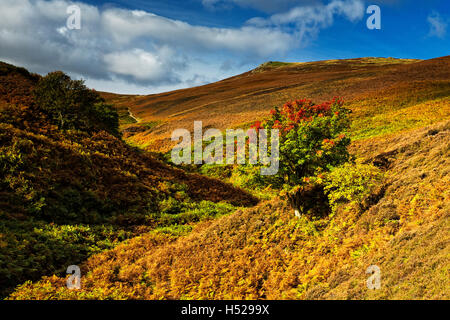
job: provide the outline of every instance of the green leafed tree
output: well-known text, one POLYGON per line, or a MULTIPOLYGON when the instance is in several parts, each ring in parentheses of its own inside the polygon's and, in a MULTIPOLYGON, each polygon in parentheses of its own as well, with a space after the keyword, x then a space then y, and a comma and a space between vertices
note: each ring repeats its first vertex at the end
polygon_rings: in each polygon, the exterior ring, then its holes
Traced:
POLYGON ((296 212, 307 212, 321 210, 320 215, 328 210, 328 201, 320 181, 325 173, 349 160, 350 156, 347 150, 351 140, 345 135, 345 131, 349 129, 350 122, 348 115, 351 111, 343 106, 343 101, 336 98, 321 104, 315 104, 309 100, 298 100, 286 103, 282 108, 277 108, 271 111, 271 117, 264 122, 257 122, 252 128, 259 129, 278 129, 280 133, 279 170, 271 180, 275 182, 287 192, 288 197, 296 212))
POLYGON ((43 112, 47 114, 51 122, 63 130, 68 130, 95 131, 104 130, 116 136, 120 136, 119 127, 119 118, 117 113, 113 106, 105 103, 105 101, 97 92, 86 87, 83 80, 73 80, 67 75, 60 71, 55 71, 40 79, 34 91, 35 102, 43 112))

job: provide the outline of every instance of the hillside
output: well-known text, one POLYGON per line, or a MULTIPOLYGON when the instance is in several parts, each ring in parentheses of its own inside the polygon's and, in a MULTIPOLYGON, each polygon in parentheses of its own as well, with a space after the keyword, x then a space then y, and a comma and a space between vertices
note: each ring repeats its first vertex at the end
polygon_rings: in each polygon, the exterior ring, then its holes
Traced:
POLYGON ((174 227, 180 231, 182 226, 194 222, 229 212, 236 206, 249 206, 257 203, 257 199, 243 191, 214 179, 186 173, 171 167, 130 146, 104 131, 90 133, 74 130, 63 131, 49 121, 48 117, 34 102, 32 91, 40 77, 29 73, 24 69, 0 63, 0 104, 2 108, 0 115, 0 173, 0 296, 11 290, 13 286, 30 279, 37 279, 46 274, 60 273, 71 264, 78 264, 92 254, 114 246, 125 239, 153 229, 174 227))
POLYGON ((449 156, 450 121, 410 132, 408 137, 398 135, 376 146, 372 157, 389 157, 382 195, 360 215, 344 208, 334 216, 320 219, 296 218, 289 207, 279 198, 196 227, 190 235, 177 239, 161 237, 150 233, 136 238, 109 251, 91 258, 83 266, 83 288, 79 291, 66 290, 64 278, 52 277, 46 278, 35 284, 27 283, 11 296, 15 299, 32 298, 85 299, 307 299, 448 299, 450 235, 449 231, 450 195, 448 188, 449 178, 449 156), (369 291, 365 286, 366 268, 374 263, 382 269, 382 290, 369 291))
MULTIPOLYGON (((112 228, 112 240, 89 230, 76 239, 92 235, 90 244, 108 243, 79 257, 82 274, 82 290, 68 290, 62 272, 52 275, 51 269, 29 278, 10 295, 11 299, 333 299, 449 299, 450 244, 449 231, 450 195, 448 187, 450 180, 450 56, 425 61, 375 58, 324 61, 307 63, 267 63, 252 71, 210 85, 149 96, 131 96, 102 93, 103 97, 117 106, 126 142, 149 151, 165 152, 171 149, 167 139, 174 128, 192 129, 193 120, 202 120, 204 127, 228 128, 247 127, 256 120, 266 118, 271 108, 297 98, 309 98, 319 102, 341 95, 351 110, 350 151, 357 164, 373 164, 383 175, 360 208, 345 201, 332 214, 320 217, 307 215, 297 218, 280 190, 247 187, 248 192, 264 196, 260 203, 246 192, 223 182, 240 185, 240 178, 220 167, 211 175, 221 177, 222 181, 190 174, 154 159, 145 152, 139 151, 104 133, 92 136, 78 133, 61 133, 55 129, 40 134, 17 122, 1 120, 5 137, 25 136, 35 144, 34 136, 43 139, 42 148, 61 144, 72 152, 87 158, 86 163, 66 157, 66 152, 48 154, 36 149, 64 169, 57 176, 65 176, 64 184, 71 183, 70 177, 80 177, 76 185, 100 195, 110 207, 101 214, 112 228), (379 266, 382 274, 380 290, 368 290, 366 268, 371 265, 379 266), (153 198, 157 207, 149 211, 142 201, 153 198), (176 226, 180 222, 196 222, 186 227, 176 226), (120 241, 115 241, 114 232, 122 232, 120 241), (108 218, 112 210, 124 209, 108 218), (208 205, 197 203, 201 200, 209 200, 208 205), (126 200, 131 192, 134 202, 126 200), (84 171, 91 172, 85 180, 84 171)), ((33 183, 44 164, 35 158, 29 158, 33 166, 27 166, 25 177, 33 183)), ((47 187, 61 182, 46 172, 47 187)), ((73 202, 71 196, 57 201, 60 206, 73 202)), ((56 215, 50 212, 42 221, 51 221, 56 215)), ((58 239, 58 232, 40 232, 58 239)), ((35 156, 27 145, 20 151, 35 156)), ((1 237, 11 238, 12 226, 1 237)), ((6 222, 18 209, 9 209, 6 222)), ((92 212, 99 204, 94 201, 87 212, 92 212)), ((87 220, 79 228, 97 224, 87 220)), ((65 228, 70 224, 66 221, 59 224, 65 228)), ((62 238, 69 243, 73 237, 62 238)))
POLYGON ((314 101, 324 101, 336 96, 342 97, 353 112, 352 139, 361 139, 396 131, 420 127, 442 119, 443 114, 428 111, 448 105, 449 70, 450 56, 426 61, 385 58, 368 58, 284 64, 268 63, 252 71, 225 80, 199 87, 146 96, 109 96, 108 98, 130 109, 141 122, 136 125, 132 119, 125 127, 129 132, 125 136, 129 142, 152 151, 168 151, 171 145, 170 135, 173 130, 179 128, 192 129, 194 120, 203 120, 203 126, 221 129, 247 126, 255 120, 265 117, 273 107, 298 98, 308 98, 314 101), (422 110, 428 115, 424 116, 416 110, 422 110), (390 120, 396 118, 395 124, 390 120), (368 126, 368 121, 373 122, 368 126))

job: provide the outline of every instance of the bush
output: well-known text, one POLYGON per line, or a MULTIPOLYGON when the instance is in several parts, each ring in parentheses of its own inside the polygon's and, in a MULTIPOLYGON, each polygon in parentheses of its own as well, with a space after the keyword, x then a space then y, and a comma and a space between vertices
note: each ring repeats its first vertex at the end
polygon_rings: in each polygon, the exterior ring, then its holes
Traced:
POLYGON ((46 76, 40 79, 34 90, 35 101, 38 106, 48 117, 50 121, 61 129, 67 130, 74 129, 84 131, 97 131, 104 130, 116 136, 119 136, 119 116, 112 106, 105 103, 104 99, 95 91, 87 88, 82 80, 71 80, 69 76, 60 71, 50 73, 46 76))
POLYGON ((372 165, 356 163, 357 164, 347 163, 330 172, 325 179, 325 191, 328 196, 329 202, 334 212, 340 204, 345 203, 355 204, 361 212, 363 209, 365 204, 372 194, 383 176, 382 172, 376 167, 372 165))
POLYGON ((103 101, 93 104, 91 111, 90 118, 95 121, 93 128, 96 128, 98 130, 104 130, 117 137, 120 137, 121 135, 119 128, 119 116, 117 112, 113 107, 113 106, 108 104, 103 101))

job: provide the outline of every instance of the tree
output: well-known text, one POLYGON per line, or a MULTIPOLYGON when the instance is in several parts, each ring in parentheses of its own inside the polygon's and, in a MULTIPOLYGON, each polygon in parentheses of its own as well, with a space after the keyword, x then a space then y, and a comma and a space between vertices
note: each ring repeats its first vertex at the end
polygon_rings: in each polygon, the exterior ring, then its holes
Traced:
POLYGON ((258 129, 278 129, 280 133, 280 166, 275 178, 282 187, 287 191, 288 197, 292 205, 296 210, 305 212, 316 206, 315 203, 327 200, 322 188, 314 182, 322 178, 322 174, 343 163, 347 162, 350 156, 347 150, 350 140, 344 133, 349 127, 350 123, 348 115, 351 111, 343 107, 343 101, 337 98, 332 100, 319 104, 315 104, 310 100, 298 100, 286 103, 281 108, 276 108, 271 111, 271 117, 263 123, 258 122, 252 127, 258 129), (307 198, 311 199, 311 195, 314 195, 312 203, 307 198))
POLYGON ((50 73, 46 76, 40 79, 34 91, 35 102, 42 111, 47 114, 49 120, 63 130, 74 129, 84 131, 95 131, 104 130, 116 136, 120 136, 119 129, 119 118, 117 113, 111 105, 106 104, 104 99, 94 90, 87 88, 82 80, 73 80, 67 75, 60 71, 50 73))

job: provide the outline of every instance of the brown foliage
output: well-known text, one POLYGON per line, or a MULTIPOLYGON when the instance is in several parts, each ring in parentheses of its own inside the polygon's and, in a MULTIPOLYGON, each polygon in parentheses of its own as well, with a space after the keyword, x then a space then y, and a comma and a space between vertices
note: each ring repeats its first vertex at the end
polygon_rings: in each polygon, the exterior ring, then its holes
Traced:
MULTIPOLYGON (((249 72, 221 81, 203 86, 147 96, 118 96, 108 95, 107 98, 130 107, 133 113, 144 121, 162 121, 157 127, 143 132, 139 132, 129 137, 130 141, 154 151, 168 151, 171 147, 170 134, 177 128, 184 128, 192 131, 194 120, 202 120, 204 126, 221 129, 237 127, 254 123, 255 119, 262 120, 272 108, 299 97, 307 97, 315 101, 329 100, 335 96, 345 97, 346 104, 351 107, 354 119, 365 119, 370 116, 414 105, 423 101, 448 96, 450 85, 448 77, 450 66, 450 56, 425 61, 375 58, 368 58, 324 61, 304 63, 295 63, 276 68, 267 68, 257 72, 249 72)), ((367 126, 363 123, 361 131, 367 126)))
MULTIPOLYGON (((417 131, 407 137, 399 137, 403 142, 387 141, 388 146, 397 150, 387 174, 386 191, 383 197, 361 214, 350 208, 338 211, 337 216, 311 220, 306 218, 296 219, 287 205, 278 199, 263 203, 252 209, 240 210, 229 216, 200 225, 190 235, 174 240, 166 240, 155 234, 144 235, 105 253, 92 257, 85 265, 84 288, 76 294, 63 288, 59 279, 47 278, 36 284, 27 284, 13 294, 12 298, 42 298, 58 292, 60 298, 73 298, 84 299, 86 295, 103 293, 97 297, 123 297, 135 299, 296 299, 343 298, 348 299, 375 298, 393 298, 408 299, 427 298, 448 299, 448 246, 449 242, 448 219, 450 196, 448 192, 449 175, 448 140, 450 136, 450 122, 417 131), (376 292, 367 291, 365 270, 371 264, 377 264, 383 270, 383 288, 376 292), (431 129, 435 134, 429 135, 431 129)), ((377 152, 382 153, 387 145, 380 145, 377 152)))

